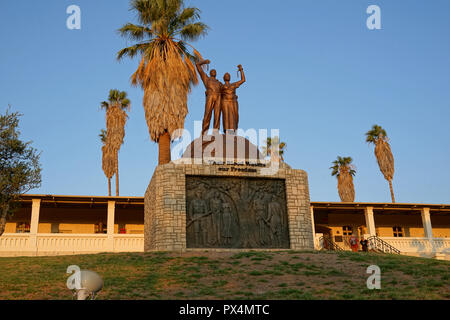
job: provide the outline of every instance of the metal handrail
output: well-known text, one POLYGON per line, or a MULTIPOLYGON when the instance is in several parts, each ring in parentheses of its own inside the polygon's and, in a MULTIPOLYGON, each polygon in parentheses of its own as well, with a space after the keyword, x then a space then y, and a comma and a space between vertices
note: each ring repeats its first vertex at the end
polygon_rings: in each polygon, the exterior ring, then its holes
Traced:
POLYGON ((332 251, 343 251, 343 249, 338 246, 330 237, 323 236, 318 240, 324 243, 324 249, 332 251))
POLYGON ((401 252, 401 251, 394 247, 392 245, 387 242, 376 236, 373 236, 367 239, 369 243, 370 247, 374 248, 384 253, 399 254, 400 256, 401 252))

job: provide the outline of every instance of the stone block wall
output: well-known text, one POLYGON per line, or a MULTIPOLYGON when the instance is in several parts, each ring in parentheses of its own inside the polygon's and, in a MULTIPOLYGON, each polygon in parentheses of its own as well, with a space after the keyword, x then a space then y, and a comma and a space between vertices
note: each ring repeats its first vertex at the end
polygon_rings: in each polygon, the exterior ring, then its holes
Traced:
POLYGON ((241 177, 275 179, 284 179, 286 184, 287 205, 289 226, 290 244, 292 250, 314 250, 313 231, 310 210, 310 199, 307 173, 302 170, 295 170, 284 167, 269 176, 260 174, 264 168, 230 165, 211 165, 179 164, 171 163, 157 167, 145 195, 145 251, 181 251, 186 249, 186 176, 241 177))

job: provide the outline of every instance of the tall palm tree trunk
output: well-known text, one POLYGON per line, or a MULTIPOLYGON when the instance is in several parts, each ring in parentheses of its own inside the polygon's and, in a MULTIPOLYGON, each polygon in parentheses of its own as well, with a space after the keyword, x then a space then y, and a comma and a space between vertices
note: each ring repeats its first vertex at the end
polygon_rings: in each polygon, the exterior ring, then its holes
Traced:
POLYGON ((109 193, 109 197, 111 197, 111 178, 108 178, 108 185, 109 193))
POLYGON ((116 150, 115 153, 115 165, 116 183, 116 196, 119 197, 119 174, 118 157, 118 150, 116 150))
POLYGON ((396 203, 393 189, 392 180, 390 179, 388 180, 391 194, 392 202, 393 203, 395 203, 395 201, 396 203))
POLYGON ((171 139, 170 135, 167 131, 159 137, 159 165, 163 165, 171 162, 171 151, 170 149, 171 139))

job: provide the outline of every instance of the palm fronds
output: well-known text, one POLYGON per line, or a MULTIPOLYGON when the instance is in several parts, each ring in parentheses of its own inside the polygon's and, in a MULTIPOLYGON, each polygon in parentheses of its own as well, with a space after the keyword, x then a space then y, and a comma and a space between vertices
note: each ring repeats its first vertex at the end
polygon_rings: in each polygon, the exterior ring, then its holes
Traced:
MULTIPOLYGON (((106 147, 105 152, 113 154, 114 173, 116 176, 116 196, 119 196, 119 185, 118 162, 118 153, 123 143, 125 135, 125 127, 128 117, 126 111, 130 109, 131 102, 127 97, 127 93, 123 91, 123 92, 116 89, 110 90, 108 101, 101 102, 101 107, 106 110, 106 132, 105 145, 106 147)), ((101 138, 103 139, 105 135, 102 130, 101 138)))
POLYGON ((116 89, 112 89, 109 93, 108 101, 101 102, 101 107, 106 110, 107 142, 113 149, 118 151, 123 143, 125 135, 125 125, 128 118, 127 114, 125 110, 130 110, 131 101, 127 97, 127 93, 123 91, 122 92, 116 89))
POLYGON ((106 144, 107 140, 107 131, 104 129, 102 129, 100 134, 99 135, 101 141, 103 145, 106 144))
POLYGON ((106 130, 102 129, 99 135, 100 139, 102 143, 102 169, 104 173, 108 180, 108 193, 111 197, 111 180, 115 173, 116 164, 116 160, 115 153, 110 144, 107 143, 108 139, 106 130))
POLYGON ((125 111, 116 106, 108 108, 106 115, 106 124, 108 133, 107 138, 108 139, 107 143, 110 144, 113 149, 118 151, 123 143, 125 135, 125 125, 128 117, 125 111))
POLYGON ((115 158, 113 150, 107 145, 106 144, 102 146, 102 155, 103 153, 102 162, 102 169, 105 175, 108 179, 112 179, 114 175, 115 171, 115 158))
POLYGON ((386 180, 393 180, 395 171, 394 166, 394 160, 392 152, 389 143, 383 139, 379 139, 376 144, 375 149, 375 154, 380 170, 384 176, 386 180))
POLYGON ((285 153, 287 150, 287 144, 284 142, 280 142, 280 138, 277 136, 273 137, 275 138, 268 137, 266 141, 266 146, 263 146, 261 151, 263 156, 266 157, 270 155, 278 149, 278 155, 284 163, 284 157, 285 153))
POLYGON ((338 156, 336 160, 332 162, 333 166, 329 168, 332 169, 332 176, 337 176, 338 184, 338 192, 342 202, 355 202, 355 191, 354 187, 353 178, 356 173, 355 166, 352 164, 353 160, 351 157, 342 157, 338 156))
POLYGON ((374 125, 371 130, 369 130, 366 134, 366 142, 375 144, 378 140, 379 139, 385 139, 387 138, 387 134, 385 130, 380 126, 376 125, 374 125))
POLYGON ((366 142, 375 145, 375 154, 380 170, 385 178, 389 183, 390 190, 391 194, 392 202, 395 203, 395 198, 393 190, 392 181, 394 177, 395 171, 395 164, 394 159, 389 142, 386 131, 380 126, 374 125, 371 130, 366 133, 366 142))
POLYGON ((140 42, 119 51, 116 57, 120 60, 126 57, 134 58, 140 54, 141 60, 138 68, 131 78, 132 85, 141 86, 144 91, 143 105, 150 136, 153 141, 158 142, 161 135, 169 133, 172 139, 176 139, 174 132, 178 129, 184 128, 184 121, 188 112, 187 97, 191 90, 191 86, 197 84, 198 80, 194 65, 196 49, 192 55, 187 48, 189 44, 184 41, 193 41, 206 34, 208 26, 197 21, 200 17, 200 11, 196 8, 184 7, 184 0, 132 0, 131 9, 137 13, 138 21, 141 25, 136 25, 129 23, 123 26, 119 31, 122 36, 132 40, 140 42))

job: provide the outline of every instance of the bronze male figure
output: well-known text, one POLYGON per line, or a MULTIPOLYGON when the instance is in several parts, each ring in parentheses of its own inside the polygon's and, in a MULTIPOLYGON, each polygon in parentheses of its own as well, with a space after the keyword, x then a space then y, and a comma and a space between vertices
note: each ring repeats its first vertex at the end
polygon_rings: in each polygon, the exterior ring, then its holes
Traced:
POLYGON ((221 103, 221 99, 222 83, 216 79, 217 74, 216 70, 211 69, 209 78, 206 74, 203 69, 203 65, 210 64, 210 60, 205 60, 196 63, 196 66, 202 80, 206 89, 206 99, 205 112, 203 122, 202 136, 209 131, 212 114, 214 111, 214 116, 213 129, 219 131, 220 129, 221 103))
POLYGON ((283 219, 282 221, 283 211, 281 205, 277 201, 277 197, 273 194, 271 201, 268 205, 268 216, 266 221, 270 226, 271 231, 270 236, 272 242, 272 246, 279 248, 282 244, 283 226, 283 219))
POLYGON ((208 228, 206 219, 205 219, 208 214, 207 204, 203 197, 201 190, 197 190, 195 193, 196 198, 191 201, 188 212, 189 221, 187 225, 189 229, 192 226, 195 238, 195 244, 199 246, 207 246, 207 236, 208 228))

